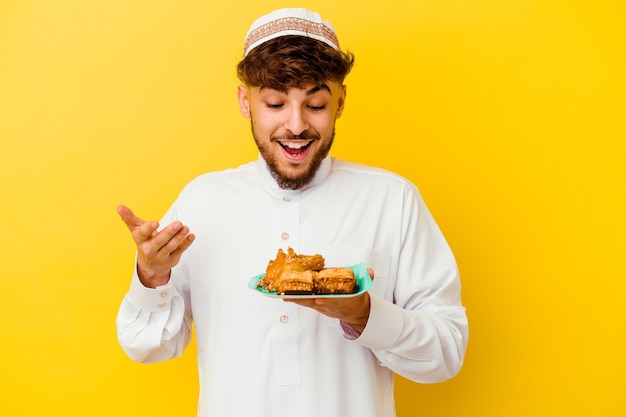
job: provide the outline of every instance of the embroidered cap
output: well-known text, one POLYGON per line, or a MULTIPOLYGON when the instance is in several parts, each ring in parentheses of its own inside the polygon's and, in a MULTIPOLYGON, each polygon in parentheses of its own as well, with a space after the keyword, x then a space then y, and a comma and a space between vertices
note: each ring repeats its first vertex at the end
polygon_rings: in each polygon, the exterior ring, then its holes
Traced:
POLYGON ((339 51, 339 45, 336 33, 332 25, 327 21, 321 18, 320 14, 301 8, 282 8, 261 17, 254 21, 247 33, 244 45, 244 58, 254 48, 270 40, 281 36, 290 35, 299 35, 317 39, 329 45, 339 51))

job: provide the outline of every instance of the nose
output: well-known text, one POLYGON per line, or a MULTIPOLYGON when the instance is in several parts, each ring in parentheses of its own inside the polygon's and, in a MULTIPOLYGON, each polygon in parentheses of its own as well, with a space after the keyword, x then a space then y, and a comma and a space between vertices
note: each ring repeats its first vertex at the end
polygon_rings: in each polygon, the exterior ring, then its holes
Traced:
POLYGON ((294 107, 288 114, 285 121, 284 126, 285 128, 295 135, 299 135, 308 129, 309 125, 303 112, 301 108, 294 107))

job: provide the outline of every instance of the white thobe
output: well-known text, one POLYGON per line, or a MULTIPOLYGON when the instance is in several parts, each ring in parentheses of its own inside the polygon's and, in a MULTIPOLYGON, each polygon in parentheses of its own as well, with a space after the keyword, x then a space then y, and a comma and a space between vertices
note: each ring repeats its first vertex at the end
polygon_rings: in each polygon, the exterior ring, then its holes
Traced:
POLYGON ((163 226, 180 219, 197 237, 173 271, 168 284, 155 290, 143 287, 135 273, 117 316, 118 336, 122 347, 132 359, 146 363, 161 361, 181 355, 190 340, 193 321, 197 344, 200 384, 199 417, 390 417, 395 415, 393 385, 394 372, 417 382, 441 382, 457 374, 462 364, 468 337, 467 317, 461 302, 459 275, 454 256, 414 185, 395 173, 326 157, 312 183, 297 191, 280 189, 271 176, 262 157, 239 168, 205 174, 188 183, 161 222, 163 226), (327 266, 347 266, 364 262, 375 271, 369 320, 362 334, 318 312, 257 293, 246 286, 250 278, 264 272, 269 260, 275 258, 278 249, 290 247, 300 254, 323 254, 327 266))

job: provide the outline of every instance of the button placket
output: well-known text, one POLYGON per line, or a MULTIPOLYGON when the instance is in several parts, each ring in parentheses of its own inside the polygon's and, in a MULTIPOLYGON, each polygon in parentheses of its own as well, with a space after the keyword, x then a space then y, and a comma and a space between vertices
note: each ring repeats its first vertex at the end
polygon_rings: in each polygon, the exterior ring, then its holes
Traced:
POLYGON ((280 205, 280 214, 277 218, 277 224, 280 228, 278 231, 279 235, 278 236, 281 242, 284 242, 280 245, 282 246, 286 243, 290 246, 297 246, 299 227, 299 193, 295 193, 292 195, 286 195, 282 196, 282 202, 280 205))
POLYGON ((297 306, 289 303, 278 302, 274 304, 272 311, 270 336, 272 344, 272 353, 274 360, 274 371, 277 385, 294 385, 300 383, 300 378, 299 347, 297 341, 297 306))
POLYGON ((272 322, 272 337, 274 340, 278 340, 282 343, 295 343, 297 331, 297 305, 290 303, 279 302, 273 307, 272 322))

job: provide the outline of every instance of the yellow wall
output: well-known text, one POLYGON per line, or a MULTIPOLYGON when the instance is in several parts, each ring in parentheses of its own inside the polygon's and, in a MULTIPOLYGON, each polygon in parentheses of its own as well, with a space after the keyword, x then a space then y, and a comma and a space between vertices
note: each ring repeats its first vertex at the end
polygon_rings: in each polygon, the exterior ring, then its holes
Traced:
MULTIPOLYGON (((374 0, 296 2, 319 11, 337 27, 343 46, 357 54, 357 65, 348 80, 348 107, 339 123, 334 155, 392 169, 412 179, 420 188, 458 257, 471 327, 466 364, 460 375, 447 383, 423 386, 400 380, 397 388, 398 416, 626 416, 625 248, 626 66, 626 3, 618 1, 374 0)), ((194 347, 184 357, 167 363, 145 366, 130 362, 117 345, 114 323, 117 307, 128 286, 134 247, 114 209, 124 202, 145 217, 158 219, 186 181, 205 171, 234 166, 256 156, 247 121, 237 113, 234 70, 249 22, 285 1, 0 0, 0 288, 0 395, 5 416, 192 416, 195 412, 197 377, 194 347)))

